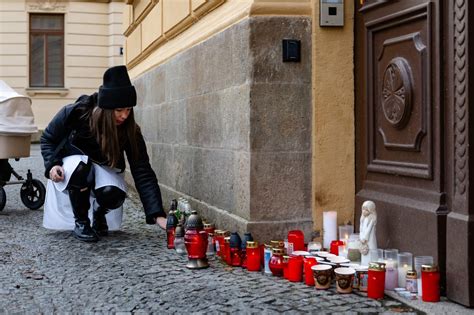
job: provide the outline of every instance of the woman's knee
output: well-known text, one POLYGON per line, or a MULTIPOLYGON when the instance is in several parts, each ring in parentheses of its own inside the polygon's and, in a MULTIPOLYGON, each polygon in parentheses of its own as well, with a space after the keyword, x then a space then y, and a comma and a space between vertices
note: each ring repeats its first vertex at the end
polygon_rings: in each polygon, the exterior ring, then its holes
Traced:
POLYGON ((124 191, 115 186, 105 186, 94 190, 94 195, 95 193, 96 200, 99 205, 108 209, 114 209, 120 207, 123 203, 125 199, 126 195, 124 191))
POLYGON ((68 189, 83 189, 91 186, 92 163, 87 163, 87 164, 81 161, 76 168, 73 173, 72 173, 68 183, 68 189))

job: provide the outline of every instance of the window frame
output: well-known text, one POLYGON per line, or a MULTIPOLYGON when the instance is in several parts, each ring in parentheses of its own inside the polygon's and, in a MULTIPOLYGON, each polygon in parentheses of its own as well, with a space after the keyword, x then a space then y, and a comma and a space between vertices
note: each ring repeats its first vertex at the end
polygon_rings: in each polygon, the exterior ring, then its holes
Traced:
POLYGON ((65 41, 65 14, 59 13, 30 13, 29 16, 29 87, 37 89, 56 89, 65 87, 65 57, 64 53, 65 41), (48 78, 48 44, 47 37, 52 35, 57 36, 62 36, 61 57, 62 66, 61 67, 61 85, 53 86, 49 85, 48 78), (44 85, 32 85, 32 70, 33 66, 32 61, 33 54, 32 53, 32 35, 44 35, 44 48, 45 53, 44 56, 44 60, 45 64, 43 76, 44 80, 44 85), (32 19, 38 16, 61 16, 61 30, 36 29, 32 29, 32 19))

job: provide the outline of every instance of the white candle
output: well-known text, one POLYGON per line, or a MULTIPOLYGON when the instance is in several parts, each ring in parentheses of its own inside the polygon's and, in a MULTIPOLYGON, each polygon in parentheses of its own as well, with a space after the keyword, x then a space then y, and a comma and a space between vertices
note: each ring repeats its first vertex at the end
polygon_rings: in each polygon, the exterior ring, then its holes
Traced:
POLYGON ((398 287, 400 287, 405 288, 406 284, 406 277, 407 271, 413 269, 407 264, 403 264, 402 266, 398 266, 398 287))
POLYGON ((337 212, 335 211, 327 211, 323 212, 323 245, 325 249, 329 249, 331 241, 336 240, 337 240, 337 212))

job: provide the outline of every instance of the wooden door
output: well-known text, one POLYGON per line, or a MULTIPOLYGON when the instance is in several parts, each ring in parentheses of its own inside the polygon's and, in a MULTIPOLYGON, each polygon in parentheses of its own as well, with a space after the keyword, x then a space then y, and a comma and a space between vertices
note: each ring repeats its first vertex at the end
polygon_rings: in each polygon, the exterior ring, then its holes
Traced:
POLYGON ((444 165, 446 161, 443 143, 443 85, 442 54, 441 43, 443 27, 442 13, 443 9, 440 1, 417 0, 402 1, 372 0, 358 6, 356 10, 356 47, 355 51, 356 85, 356 223, 360 216, 360 207, 364 200, 372 200, 376 203, 378 216, 377 237, 380 248, 397 248, 401 251, 409 251, 417 255, 431 255, 444 271, 446 244, 446 202, 444 165))

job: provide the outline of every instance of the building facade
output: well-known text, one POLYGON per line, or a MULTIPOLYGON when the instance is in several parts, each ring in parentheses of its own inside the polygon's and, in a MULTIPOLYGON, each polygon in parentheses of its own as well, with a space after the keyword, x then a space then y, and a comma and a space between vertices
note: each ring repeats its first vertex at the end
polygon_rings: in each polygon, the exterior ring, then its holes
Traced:
POLYGON ((470 208, 469 135, 469 51, 472 34, 468 1, 399 1, 377 0, 343 1, 289 0, 128 0, 125 9, 126 62, 140 96, 137 112, 166 201, 183 195, 208 219, 224 229, 251 232, 261 241, 285 237, 287 231, 296 228, 303 230, 308 240, 321 237, 323 210, 337 210, 339 223, 359 223, 361 203, 368 199, 375 201, 378 212, 377 235, 380 247, 433 256, 442 273, 443 291, 449 298, 464 305, 474 306, 474 271, 470 267, 474 251, 473 212, 470 208))
POLYGON ((79 95, 95 93, 102 82, 102 75, 106 68, 123 63, 122 53, 124 42, 122 18, 124 1, 80 1, 58 0, 0 0, 0 80, 4 81, 19 93, 31 97, 35 116, 35 121, 39 129, 43 129, 55 113, 63 106, 74 101, 79 95))

